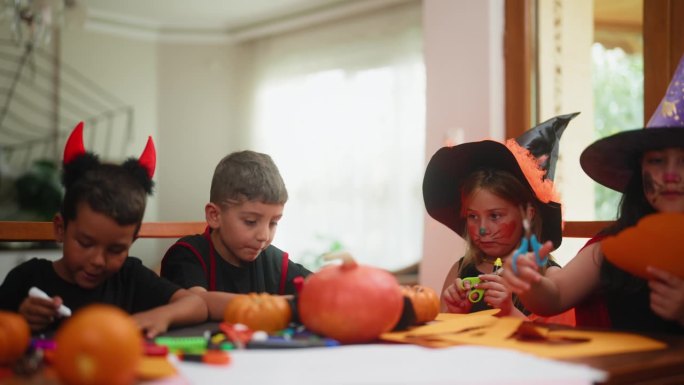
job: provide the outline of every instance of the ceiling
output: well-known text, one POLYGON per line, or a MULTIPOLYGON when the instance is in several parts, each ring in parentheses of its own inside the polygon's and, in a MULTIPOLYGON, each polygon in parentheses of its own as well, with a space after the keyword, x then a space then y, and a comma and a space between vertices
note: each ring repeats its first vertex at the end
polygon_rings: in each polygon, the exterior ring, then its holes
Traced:
POLYGON ((96 29, 103 31, 161 40, 195 40, 240 41, 355 15, 414 0, 189 0, 70 0, 76 2, 87 28, 96 29))
POLYGON ((106 14, 123 19, 136 20, 142 23, 146 22, 164 29, 214 29, 231 30, 266 21, 314 11, 344 2, 346 0, 191 0, 78 0, 86 5, 88 13, 106 14))
MULTIPOLYGON (((353 3, 370 2, 366 0, 191 0, 76 0, 85 4, 88 10, 99 14, 103 13, 148 23, 167 29, 180 28, 208 28, 232 30, 281 18, 310 13, 341 6, 348 6, 353 3)), ((640 24, 641 22, 643 0, 595 0, 594 4, 595 20, 629 25, 640 24)))
MULTIPOLYGON (((192 36, 206 39, 209 35, 226 40, 240 40, 258 36, 267 28, 269 34, 281 28, 285 29, 329 20, 384 7, 409 0, 190 0, 71 0, 83 5, 87 12, 87 20, 91 27, 128 33, 146 34, 155 39, 172 36, 192 36)), ((595 26, 616 27, 623 29, 641 28, 643 0, 594 0, 595 26)))

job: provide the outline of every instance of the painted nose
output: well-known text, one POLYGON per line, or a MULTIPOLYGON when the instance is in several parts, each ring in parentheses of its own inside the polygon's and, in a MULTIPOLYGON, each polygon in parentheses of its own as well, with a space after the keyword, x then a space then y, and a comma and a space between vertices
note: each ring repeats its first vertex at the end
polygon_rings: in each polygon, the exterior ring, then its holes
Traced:
POLYGON ((666 172, 663 178, 665 183, 678 183, 681 181, 681 177, 679 173, 671 172, 666 172))

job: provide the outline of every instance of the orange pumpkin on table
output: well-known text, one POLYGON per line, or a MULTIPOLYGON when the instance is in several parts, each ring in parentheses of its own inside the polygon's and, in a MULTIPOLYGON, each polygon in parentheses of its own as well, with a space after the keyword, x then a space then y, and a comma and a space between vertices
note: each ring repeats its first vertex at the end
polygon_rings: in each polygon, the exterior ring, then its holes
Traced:
POLYGON ((403 307, 403 297, 396 279, 392 274, 384 270, 368 266, 359 265, 347 254, 341 254, 343 261, 342 265, 328 266, 307 277, 299 294, 298 308, 301 321, 309 330, 337 340, 342 343, 357 343, 373 341, 381 334, 391 330, 400 318, 403 307))
POLYGON ((415 323, 420 324, 434 320, 440 311, 440 301, 438 296, 434 289, 426 286, 416 285, 411 286, 402 286, 402 294, 407 297, 408 297, 412 305, 416 318, 415 323))
POLYGON ((136 370, 142 357, 143 349, 143 341, 141 331, 133 319, 126 313, 120 309, 110 305, 97 304, 88 306, 78 311, 73 317, 69 319, 58 329, 55 339, 57 345, 53 358, 53 366, 62 382, 69 385, 122 385, 131 384, 136 381, 136 370))
POLYGON ((9 365, 13 364, 24 354, 28 347, 30 342, 30 329, 28 324, 24 317, 17 313, 5 311, 0 311, 0 366, 9 365))
POLYGON ((224 321, 228 323, 241 323, 253 330, 262 330, 268 332, 274 332, 286 328, 290 322, 292 317, 292 312, 290 306, 285 297, 263 293, 250 293, 236 296, 229 301, 224 311, 224 321))

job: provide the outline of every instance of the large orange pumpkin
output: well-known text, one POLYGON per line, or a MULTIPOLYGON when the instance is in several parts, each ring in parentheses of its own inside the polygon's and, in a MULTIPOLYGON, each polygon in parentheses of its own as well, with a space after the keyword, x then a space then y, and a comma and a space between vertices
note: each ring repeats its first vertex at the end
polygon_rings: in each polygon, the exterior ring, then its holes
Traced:
POLYGON ((30 329, 28 324, 24 317, 17 313, 5 311, 0 311, 0 366, 10 365, 17 361, 24 354, 28 347, 30 342, 30 329))
POLYGON ((392 329, 401 316, 403 305, 403 297, 396 278, 387 271, 372 267, 359 265, 349 256, 344 261, 342 265, 328 266, 306 278, 299 296, 298 307, 300 318, 303 324, 312 331, 337 340, 343 343, 358 343, 372 341, 381 334, 392 329))
POLYGON ((60 327, 55 335, 56 345, 53 365, 60 379, 65 383, 71 385, 88 385, 92 384, 111 385, 119 385, 132 384, 136 379, 136 369, 142 357, 143 349, 143 341, 141 331, 133 319, 126 313, 120 309, 110 305, 94 304, 80 310, 60 327))
POLYGON ((415 313, 416 318, 415 322, 419 324, 428 322, 434 320, 440 311, 440 300, 434 289, 426 286, 416 285, 411 286, 402 286, 402 291, 403 295, 409 298, 415 313))
POLYGON ((291 320, 292 316, 292 311, 285 297, 273 295, 266 293, 250 293, 236 296, 229 301, 224 311, 224 321, 230 323, 241 323, 253 330, 262 330, 268 332, 274 332, 286 328, 291 320))

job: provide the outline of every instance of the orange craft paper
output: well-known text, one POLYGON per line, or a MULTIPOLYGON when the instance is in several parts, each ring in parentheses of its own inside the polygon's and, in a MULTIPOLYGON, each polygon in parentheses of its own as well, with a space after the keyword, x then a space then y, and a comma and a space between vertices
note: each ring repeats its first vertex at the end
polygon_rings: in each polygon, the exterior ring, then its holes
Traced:
POLYGON ((564 330, 554 330, 534 324, 525 325, 531 333, 526 334, 539 336, 534 339, 521 340, 513 337, 520 329, 523 319, 508 317, 498 317, 478 313, 464 314, 457 317, 437 317, 445 321, 436 321, 428 325, 414 328, 408 331, 382 334, 381 339, 389 341, 408 343, 437 348, 458 345, 478 345, 491 347, 512 349, 548 358, 572 358, 664 349, 666 344, 653 339, 630 333, 584 331, 574 329, 564 330))
POLYGON ((638 222, 636 226, 625 229, 616 235, 605 239, 601 243, 602 250, 606 258, 615 265, 632 274, 647 279, 649 275, 645 269, 649 265, 669 272, 684 279, 684 242, 682 229, 684 228, 684 214, 678 213, 659 213, 647 216, 638 222))
POLYGON ((176 375, 177 371, 174 365, 168 360, 166 356, 143 356, 138 366, 136 373, 139 380, 154 380, 176 375))

